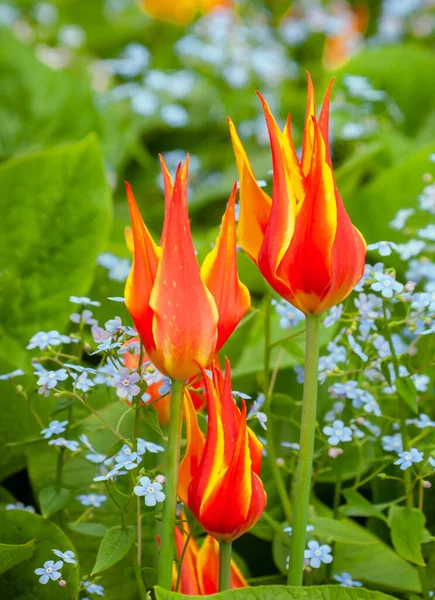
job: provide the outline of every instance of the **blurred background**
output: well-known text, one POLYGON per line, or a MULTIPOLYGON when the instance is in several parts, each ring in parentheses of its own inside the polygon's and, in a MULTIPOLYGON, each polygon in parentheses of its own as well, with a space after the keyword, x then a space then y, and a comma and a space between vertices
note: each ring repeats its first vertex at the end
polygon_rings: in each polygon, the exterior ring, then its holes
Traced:
MULTIPOLYGON (((422 174, 434 171, 428 157, 435 148, 435 2, 431 0, 294 0, 62 0, 38 2, 25 0, 0 3, 0 177, 2 226, 0 244, 1 284, 0 354, 12 367, 23 366, 25 345, 36 330, 60 329, 68 322, 69 294, 88 294, 94 297, 121 296, 131 260, 124 241, 124 227, 129 221, 123 181, 131 182, 146 222, 154 233, 160 232, 163 208, 162 188, 157 155, 162 152, 171 170, 190 152, 190 216, 200 258, 214 240, 236 172, 225 116, 231 116, 238 128, 259 180, 269 188, 271 164, 266 131, 255 89, 262 91, 282 125, 290 111, 296 144, 300 144, 305 107, 307 69, 313 76, 319 103, 330 77, 336 76, 331 114, 333 159, 339 187, 351 217, 370 242, 401 235, 388 230, 387 224, 399 208, 411 204, 421 188, 422 174)), ((245 256, 241 257, 243 277, 256 295, 263 294, 263 282, 245 256)))

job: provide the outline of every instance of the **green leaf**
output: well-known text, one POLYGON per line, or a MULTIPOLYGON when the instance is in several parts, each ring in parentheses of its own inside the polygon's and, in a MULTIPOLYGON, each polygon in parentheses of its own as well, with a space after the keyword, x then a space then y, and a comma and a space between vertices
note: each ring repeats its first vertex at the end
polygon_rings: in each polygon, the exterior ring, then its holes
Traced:
POLYGON ((31 45, 19 42, 8 28, 0 28, 0 85, 2 92, 0 99, 0 160, 22 153, 41 149, 47 146, 80 139, 90 131, 94 131, 98 128, 99 118, 94 103, 86 69, 76 69, 54 70, 38 60, 31 45))
POLYGON ((397 392, 400 398, 404 400, 411 410, 416 414, 418 414, 418 408, 416 399, 418 394, 415 385, 413 381, 409 378, 397 378, 395 383, 397 392))
POLYGON ((141 408, 141 413, 145 422, 158 434, 163 437, 163 433, 159 424, 158 415, 157 411, 155 407, 150 405, 144 404, 141 408))
POLYGON ((119 526, 115 526, 110 529, 104 537, 99 548, 95 565, 92 571, 92 575, 100 573, 112 567, 123 559, 129 552, 134 542, 136 535, 136 530, 132 525, 125 528, 119 526))
POLYGON ((9 545, 26 544, 33 538, 36 542, 34 550, 25 561, 9 569, 0 575, 0 599, 5 600, 64 600, 77 597, 79 585, 79 570, 76 565, 65 563, 62 569, 62 576, 69 583, 65 588, 57 585, 45 586, 40 584, 34 570, 43 566, 44 562, 53 557, 52 548, 64 551, 71 550, 77 555, 76 550, 70 540, 59 527, 38 515, 22 510, 14 510, 12 511, 1 511, 0 520, 0 543, 9 545))
POLYGON ((402 557, 419 566, 426 566, 421 551, 421 545, 426 519, 424 514, 415 508, 410 509, 406 507, 402 507, 392 506, 389 512, 389 517, 391 528, 391 536, 393 545, 398 554, 402 557))
POLYGON ((25 346, 36 330, 62 329, 68 321, 70 310, 69 295, 85 295, 91 286, 97 256, 106 243, 111 219, 111 204, 100 150, 95 136, 91 135, 78 143, 12 159, 0 166, 0 187, 2 191, 0 202, 0 263, 2 267, 2 292, 0 300, 0 318, 5 339, 0 340, 0 355, 8 356, 11 337, 25 346))
POLYGON ((356 490, 348 488, 350 489, 344 489, 342 493, 348 504, 343 508, 346 514, 350 516, 368 516, 375 517, 387 522, 386 516, 363 496, 356 490))
POLYGON ((65 507, 70 497, 70 493, 68 489, 62 488, 58 489, 55 487, 49 486, 51 487, 46 487, 41 490, 39 496, 39 501, 42 515, 45 519, 49 517, 65 507))
POLYGON ((100 523, 86 522, 82 522, 80 523, 69 523, 68 525, 69 529, 76 533, 79 533, 83 535, 95 537, 104 537, 108 531, 107 527, 100 523))
POLYGON ((31 540, 25 544, 19 544, 15 545, 7 544, 0 544, 0 575, 16 565, 28 559, 33 555, 35 548, 35 540, 31 540))
MULTIPOLYGON (((226 600, 387 600, 393 598, 382 593, 361 589, 344 588, 335 584, 334 586, 312 586, 303 588, 282 586, 262 586, 238 589, 211 595, 210 598, 226 600)), ((159 587, 155 587, 156 600, 188 600, 191 596, 168 591, 159 587)))

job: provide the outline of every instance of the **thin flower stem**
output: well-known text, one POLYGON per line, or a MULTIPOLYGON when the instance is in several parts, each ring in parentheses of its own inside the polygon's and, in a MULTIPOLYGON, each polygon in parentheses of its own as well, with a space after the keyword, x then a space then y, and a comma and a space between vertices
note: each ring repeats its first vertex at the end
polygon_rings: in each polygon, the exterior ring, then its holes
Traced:
POLYGON ((266 433, 267 447, 267 455, 275 486, 276 486, 285 517, 286 521, 290 524, 292 516, 292 509, 280 468, 277 463, 277 458, 275 449, 274 422, 271 412, 272 393, 271 392, 272 388, 270 380, 270 370, 271 348, 270 341, 271 331, 271 311, 270 298, 266 294, 264 320, 265 318, 264 337, 264 364, 263 387, 265 398, 265 411, 268 416, 268 420, 266 433))
POLYGON ((139 595, 140 600, 146 600, 147 598, 147 592, 142 576, 140 565, 137 560, 137 558, 133 550, 133 561, 134 569, 137 585, 138 585, 139 595))
MULTIPOLYGON (((385 300, 382 304, 386 338, 390 348, 391 356, 395 374, 397 381, 400 377, 399 363, 398 361, 393 342, 387 316, 387 310, 385 300)), ((401 431, 403 447, 403 450, 409 450, 409 440, 408 431, 406 425, 406 412, 404 399, 399 396, 400 400, 399 404, 401 427, 401 431)), ((405 489, 407 496, 407 508, 412 509, 414 505, 413 491, 410 471, 407 469, 403 471, 403 478, 405 489)))
POLYGON ((177 592, 179 591, 179 587, 181 582, 181 577, 182 565, 187 549, 191 536, 191 532, 189 531, 190 532, 186 534, 186 540, 180 557, 178 563, 178 567, 177 580, 175 590, 177 592))
POLYGON ((319 317, 309 313, 306 317, 306 338, 304 384, 300 438, 300 446, 294 488, 293 513, 292 531, 290 553, 290 564, 288 574, 288 585, 299 586, 303 584, 304 555, 311 486, 313 456, 316 426, 317 397, 318 389, 319 332, 319 317))
POLYGON ((172 571, 174 552, 174 532, 176 517, 176 511, 178 476, 182 423, 182 402, 184 391, 184 382, 180 381, 172 380, 171 406, 171 410, 168 435, 168 442, 166 460, 166 483, 165 490, 166 498, 163 507, 161 534, 161 548, 158 581, 159 586, 164 588, 170 590, 172 585, 172 571))
POLYGON ((219 543, 219 592, 229 590, 230 588, 231 566, 231 562, 232 542, 223 542, 223 541, 219 543))

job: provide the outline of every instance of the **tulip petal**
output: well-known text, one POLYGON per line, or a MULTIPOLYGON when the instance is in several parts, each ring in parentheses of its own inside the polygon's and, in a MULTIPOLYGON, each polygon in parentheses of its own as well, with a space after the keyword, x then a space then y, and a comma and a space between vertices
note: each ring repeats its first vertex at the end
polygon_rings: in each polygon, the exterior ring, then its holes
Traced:
POLYGON ((198 425, 196 412, 189 392, 185 390, 183 401, 184 414, 186 426, 186 452, 180 464, 179 470, 178 487, 178 495, 183 503, 187 504, 188 500, 188 491, 191 480, 198 470, 204 448, 205 442, 204 435, 198 425))
POLYGON ((239 174, 240 184, 240 215, 238 227, 239 240, 242 247, 252 259, 256 262, 258 261, 258 256, 263 240, 269 218, 271 207, 271 198, 259 187, 248 158, 232 121, 228 119, 231 137, 236 159, 239 174))
POLYGON ((133 247, 133 263, 125 287, 125 295, 126 305, 133 319, 136 328, 149 354, 156 347, 152 332, 153 311, 150 305, 150 300, 159 262, 160 248, 157 247, 143 221, 130 186, 126 184, 127 195, 132 225, 133 247))
POLYGON ((198 364, 207 365, 210 361, 216 346, 218 315, 216 305, 212 296, 201 279, 190 230, 187 208, 187 172, 188 160, 183 167, 177 170, 174 189, 166 217, 167 221, 166 230, 162 251, 150 300, 150 305, 154 312, 153 327, 153 334, 158 352, 158 356, 151 357, 161 372, 168 373, 175 379, 185 380, 198 372, 198 364))
POLYGON ((281 289, 283 293, 288 293, 288 288, 284 281, 277 281, 276 274, 277 268, 289 246, 294 232, 295 222, 295 199, 288 186, 283 163, 282 136, 266 102, 261 95, 257 93, 263 107, 269 133, 272 154, 273 176, 273 198, 271 211, 263 243, 260 251, 258 263, 262 273, 270 284, 281 289))
POLYGON ((219 591, 218 581, 219 573, 219 543, 211 536, 207 534, 199 550, 197 562, 198 581, 201 595, 208 595, 216 593, 219 591))
POLYGON ((332 165, 330 152, 329 135, 329 122, 330 102, 330 98, 334 82, 334 78, 332 78, 325 93, 323 100, 318 122, 319 126, 326 148, 326 161, 332 170, 332 165))
POLYGON ((314 88, 310 74, 307 70, 308 88, 306 111, 302 147, 301 165, 303 174, 306 178, 311 168, 311 160, 313 151, 314 137, 314 132, 313 121, 316 117, 316 109, 314 88))
POLYGON ((124 236, 127 248, 130 252, 132 254, 134 254, 134 240, 132 228, 130 226, 126 226, 124 229, 124 236))
POLYGON ((337 228, 337 210, 332 172, 325 159, 326 149, 318 124, 313 120, 315 137, 314 141, 312 161, 307 183, 307 194, 298 214, 296 228, 289 249, 279 267, 278 274, 289 279, 292 294, 296 297, 296 306, 305 312, 311 312, 315 311, 321 297, 327 290, 331 282, 332 266, 332 250, 337 228))
POLYGON ((282 148, 285 158, 284 165, 288 184, 293 191, 296 205, 300 204, 303 200, 305 196, 305 179, 297 156, 292 137, 291 130, 291 118, 289 114, 288 116, 282 137, 282 148))
POLYGON ((164 190, 165 216, 161 236, 160 245, 162 245, 165 238, 167 229, 170 206, 174 188, 171 176, 168 170, 165 162, 163 156, 159 153, 159 158, 161 166, 163 182, 164 190))
POLYGON ((177 556, 179 560, 183 557, 180 569, 179 584, 178 593, 189 595, 197 595, 201 593, 198 580, 197 565, 199 550, 194 537, 188 537, 190 532, 187 522, 182 522, 183 532, 177 526, 174 531, 175 537, 175 541, 177 556), (187 546, 184 551, 184 548, 187 541, 187 546))
POLYGON ((201 277, 214 298, 219 313, 218 335, 216 351, 219 351, 250 307, 250 295, 246 286, 239 281, 237 267, 235 203, 237 188, 235 183, 222 222, 221 230, 217 239, 215 248, 206 256, 201 269, 201 277))

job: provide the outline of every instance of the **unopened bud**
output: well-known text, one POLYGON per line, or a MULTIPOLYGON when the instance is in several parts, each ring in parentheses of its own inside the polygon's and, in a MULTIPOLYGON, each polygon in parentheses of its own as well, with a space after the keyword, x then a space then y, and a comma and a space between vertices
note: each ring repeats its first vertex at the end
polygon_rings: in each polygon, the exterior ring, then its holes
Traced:
POLYGON ((66 584, 67 582, 63 579, 62 579, 58 582, 59 586, 63 587, 67 585, 66 584))
POLYGON ((425 480, 422 482, 423 488, 428 489, 432 487, 432 485, 430 481, 425 480))
POLYGON ((165 476, 162 474, 158 474, 155 478, 155 480, 153 481, 160 483, 160 484, 164 484, 166 480, 165 476))
POLYGON ((276 464, 279 466, 283 466, 284 464, 284 459, 282 457, 278 457, 276 460, 276 464))
POLYGON ((342 454, 343 454, 344 451, 340 448, 332 447, 328 449, 328 456, 332 458, 336 458, 342 454))

